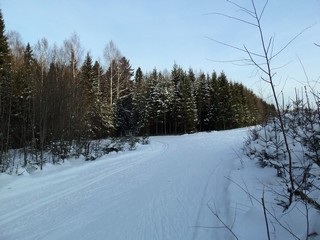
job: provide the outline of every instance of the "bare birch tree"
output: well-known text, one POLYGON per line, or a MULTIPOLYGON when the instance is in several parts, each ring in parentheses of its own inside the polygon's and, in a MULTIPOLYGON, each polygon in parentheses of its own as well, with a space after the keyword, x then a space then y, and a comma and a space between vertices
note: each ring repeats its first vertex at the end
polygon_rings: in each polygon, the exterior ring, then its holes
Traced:
POLYGON ((114 101, 114 91, 113 87, 115 83, 114 82, 116 81, 117 71, 118 62, 119 62, 122 56, 121 52, 120 51, 114 43, 113 41, 109 41, 104 50, 104 57, 106 61, 107 65, 109 65, 109 74, 107 81, 109 81, 110 82, 106 85, 111 89, 107 89, 109 90, 108 96, 109 94, 109 103, 111 106, 114 101))

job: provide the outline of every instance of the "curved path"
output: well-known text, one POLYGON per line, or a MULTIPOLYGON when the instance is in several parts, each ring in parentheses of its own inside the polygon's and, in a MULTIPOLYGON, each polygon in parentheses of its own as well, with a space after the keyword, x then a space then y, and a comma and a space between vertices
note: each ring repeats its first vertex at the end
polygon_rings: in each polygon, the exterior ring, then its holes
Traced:
POLYGON ((240 130, 206 133, 179 136, 151 137, 151 145, 141 146, 135 151, 109 155, 93 162, 81 164, 75 161, 69 165, 77 165, 70 167, 64 165, 29 176, 18 177, 0 188, 0 239, 6 240, 67 239, 87 240, 98 239, 149 239, 169 240, 220 239, 233 239, 226 230, 219 228, 221 224, 214 215, 212 211, 220 215, 224 222, 231 225, 233 220, 233 214, 229 204, 228 191, 229 181, 225 178, 229 176, 235 161, 239 161, 236 152, 241 147, 245 130, 240 130))

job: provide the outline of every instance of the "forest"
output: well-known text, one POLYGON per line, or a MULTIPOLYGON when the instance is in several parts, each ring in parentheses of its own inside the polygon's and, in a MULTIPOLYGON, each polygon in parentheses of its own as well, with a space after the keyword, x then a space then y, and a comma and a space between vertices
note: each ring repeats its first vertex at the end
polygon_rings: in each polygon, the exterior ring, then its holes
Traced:
POLYGON ((0 167, 1 173, 7 170, 11 158, 9 149, 23 149, 25 156, 32 151, 37 153, 37 161, 42 161, 44 151, 52 149, 59 144, 71 144, 112 137, 161 135, 190 133, 201 131, 221 130, 254 125, 264 122, 274 111, 274 106, 267 103, 242 84, 229 80, 225 73, 195 71, 190 67, 187 71, 175 63, 170 71, 153 69, 149 72, 143 72, 141 68, 133 69, 128 60, 112 41, 107 43, 103 53, 106 63, 106 67, 99 61, 93 59, 89 52, 85 54, 81 46, 79 37, 75 33, 60 46, 56 44, 51 46, 46 38, 42 38, 33 46, 23 43, 19 33, 12 31, 6 32, 4 18, 0 11, 0 167))

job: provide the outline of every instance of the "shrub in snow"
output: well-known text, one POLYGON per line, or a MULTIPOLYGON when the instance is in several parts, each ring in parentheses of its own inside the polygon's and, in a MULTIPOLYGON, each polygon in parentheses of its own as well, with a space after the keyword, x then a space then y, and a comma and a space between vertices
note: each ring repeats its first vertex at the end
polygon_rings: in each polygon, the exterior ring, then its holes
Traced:
POLYGON ((117 152, 122 150, 122 147, 119 148, 117 145, 107 144, 103 149, 103 150, 105 154, 109 154, 111 152, 117 152))
POLYGON ((278 170, 278 175, 284 174, 282 167, 286 164, 286 152, 280 130, 279 123, 276 119, 272 119, 264 125, 256 127, 250 130, 250 135, 245 142, 244 151, 249 158, 258 160, 259 164, 263 167, 269 166, 274 168, 278 170))
POLYGON ((142 143, 140 144, 146 145, 150 143, 150 140, 148 136, 142 136, 140 142, 142 143))
POLYGON ((280 124, 278 119, 274 118, 270 120, 264 125, 253 128, 244 144, 244 153, 250 158, 258 161, 261 167, 272 167, 276 169, 278 178, 279 176, 283 185, 283 195, 276 200, 286 209, 291 206, 291 200, 289 196, 293 193, 295 200, 301 200, 315 208, 320 210, 319 198, 320 192, 320 139, 319 115, 314 111, 308 110, 308 112, 300 110, 288 111, 283 115, 284 124, 286 133, 289 141, 288 143, 292 159, 292 176, 289 175, 290 172, 287 152, 284 143, 283 136, 280 129, 280 124), (290 193, 290 176, 294 181, 294 190, 290 193))
POLYGON ((52 156, 53 164, 55 164, 62 160, 62 161, 65 159, 70 157, 71 148, 70 144, 69 144, 65 141, 58 141, 56 142, 52 142, 50 150, 51 150, 52 156))

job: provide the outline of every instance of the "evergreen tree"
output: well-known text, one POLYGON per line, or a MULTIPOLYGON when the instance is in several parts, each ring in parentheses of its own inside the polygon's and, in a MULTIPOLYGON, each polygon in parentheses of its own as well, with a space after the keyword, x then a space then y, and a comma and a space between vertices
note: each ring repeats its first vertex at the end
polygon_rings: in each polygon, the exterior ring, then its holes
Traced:
POLYGON ((115 105, 115 120, 114 118, 116 128, 116 132, 117 136, 133 136, 137 135, 138 129, 138 128, 135 121, 134 114, 134 107, 132 99, 132 94, 129 94, 124 97, 118 99, 115 105))
POLYGON ((80 78, 80 93, 81 91, 83 105, 82 106, 83 118, 82 116, 84 127, 83 131, 85 132, 87 138, 94 138, 95 134, 99 132, 99 126, 96 125, 97 114, 95 89, 96 88, 94 80, 94 74, 92 62, 92 58, 88 52, 82 66, 80 70, 81 75, 80 78))
POLYGON ((111 106, 107 103, 107 98, 103 92, 103 87, 105 82, 106 82, 102 67, 98 61, 95 61, 92 69, 93 71, 93 80, 92 84, 94 97, 94 108, 95 114, 94 125, 96 128, 95 136, 98 138, 108 137, 113 131, 114 127, 113 123, 113 119, 111 110, 111 106))
POLYGON ((95 61, 95 62, 92 68, 93 74, 92 79, 93 77, 93 89, 95 96, 101 98, 102 93, 101 90, 101 84, 103 81, 103 69, 98 61, 95 61))
POLYGON ((184 133, 187 133, 196 131, 196 127, 198 119, 197 118, 197 111, 195 99, 194 94, 194 88, 195 76, 192 69, 189 69, 188 75, 183 76, 181 83, 181 91, 182 109, 183 129, 184 133))
POLYGON ((134 115, 133 116, 135 122, 137 126, 137 134, 147 135, 151 134, 149 132, 148 120, 149 116, 148 108, 149 110, 148 104, 149 104, 147 100, 147 83, 142 71, 140 67, 137 68, 134 79, 133 100, 134 115))
POLYGON ((173 125, 173 129, 172 133, 175 134, 183 132, 183 126, 184 128, 183 119, 183 106, 182 102, 181 83, 184 77, 185 77, 185 73, 181 67, 180 67, 176 64, 175 63, 171 72, 171 76, 173 84, 173 90, 174 92, 172 101, 170 107, 171 116, 170 117, 172 121, 173 125))
POLYGON ((69 115, 67 107, 68 97, 69 93, 67 93, 68 89, 66 83, 60 78, 63 73, 63 67, 58 64, 51 63, 49 69, 46 79, 46 86, 51 90, 47 92, 47 106, 48 115, 47 117, 48 121, 48 125, 47 129, 48 133, 48 140, 51 144, 57 141, 62 141, 67 139, 67 128, 69 121, 69 115))
POLYGON ((11 118, 13 89, 12 78, 12 70, 11 65, 12 59, 9 48, 7 38, 5 34, 5 24, 3 18, 2 12, 0 9, 0 171, 5 171, 8 166, 8 151, 11 146, 11 138, 10 134, 11 128, 11 118))
POLYGON ((209 109, 207 118, 208 118, 209 129, 212 130, 217 130, 218 128, 217 124, 219 115, 220 114, 219 105, 219 87, 217 77, 217 75, 215 71, 212 72, 211 77, 209 76, 207 76, 207 80, 209 84, 209 102, 209 109))
POLYGON ((233 115, 232 108, 232 99, 231 101, 232 96, 230 92, 230 85, 224 72, 221 72, 217 79, 218 83, 218 88, 217 115, 217 125, 218 129, 227 129, 232 127, 232 119, 233 115))
POLYGON ((198 116, 197 115, 198 120, 198 124, 197 129, 200 131, 206 131, 210 130, 209 125, 209 121, 210 103, 210 99, 208 82, 205 74, 201 73, 199 77, 197 79, 195 87, 195 94, 197 110, 198 116))
POLYGON ((172 102, 173 96, 172 83, 169 78, 160 72, 158 75, 158 79, 155 90, 155 96, 156 100, 155 102, 155 106, 154 106, 157 112, 156 117, 157 115, 157 120, 158 128, 157 126, 158 133, 166 135, 168 132, 168 120, 167 120, 170 108, 169 109, 171 100, 172 102))
POLYGON ((138 67, 135 73, 134 80, 135 85, 139 88, 141 85, 142 87, 142 83, 144 79, 143 80, 143 76, 144 78, 143 73, 140 67, 138 67))
POLYGON ((13 132, 14 140, 19 142, 18 146, 23 146, 25 155, 24 156, 24 165, 28 164, 26 158, 27 154, 26 149, 28 146, 32 146, 32 149, 36 150, 38 147, 38 140, 39 140, 36 136, 36 112, 35 106, 36 84, 36 71, 37 65, 35 60, 33 56, 33 52, 31 48, 29 43, 28 43, 24 52, 24 59, 23 64, 20 68, 15 75, 14 90, 14 94, 12 114, 12 122, 13 120, 12 128, 13 132))
POLYGON ((117 129, 117 133, 122 135, 133 134, 132 124, 129 121, 129 115, 131 122, 133 117, 132 94, 133 82, 132 83, 133 70, 128 60, 123 56, 119 61, 118 65, 116 68, 116 77, 114 82, 115 86, 115 98, 113 98, 115 101, 113 106, 114 118, 115 125, 117 129), (129 127, 124 125, 129 124, 129 127))
POLYGON ((158 102, 160 102, 160 98, 158 88, 159 90, 158 71, 154 68, 152 72, 147 78, 147 104, 148 118, 148 122, 149 130, 151 133, 158 134, 158 120, 160 112, 159 107, 160 109, 158 102))

